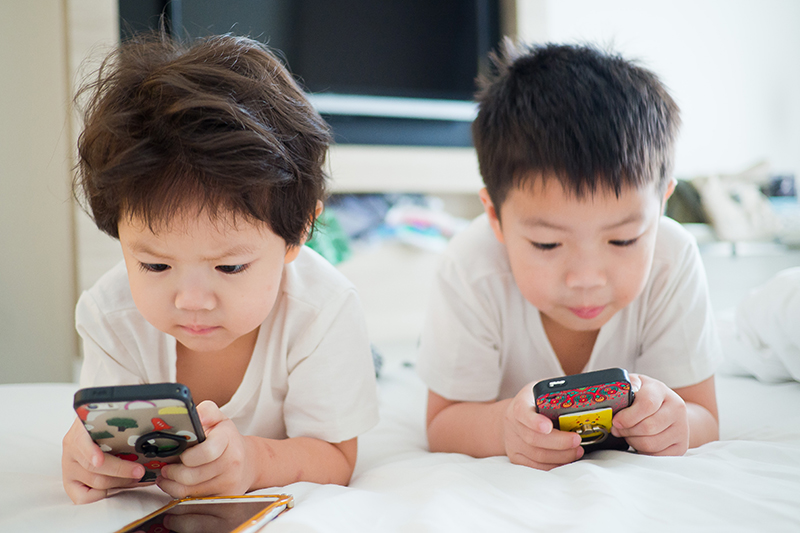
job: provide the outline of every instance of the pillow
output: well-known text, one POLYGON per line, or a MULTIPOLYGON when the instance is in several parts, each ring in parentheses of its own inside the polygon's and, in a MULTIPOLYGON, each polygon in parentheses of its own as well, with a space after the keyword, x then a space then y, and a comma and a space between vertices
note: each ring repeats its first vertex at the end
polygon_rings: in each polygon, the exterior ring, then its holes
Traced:
POLYGON ((781 271, 764 284, 750 291, 737 307, 731 325, 722 320, 720 324, 720 331, 728 364, 727 370, 732 373, 751 375, 764 382, 800 381, 800 266, 781 271))

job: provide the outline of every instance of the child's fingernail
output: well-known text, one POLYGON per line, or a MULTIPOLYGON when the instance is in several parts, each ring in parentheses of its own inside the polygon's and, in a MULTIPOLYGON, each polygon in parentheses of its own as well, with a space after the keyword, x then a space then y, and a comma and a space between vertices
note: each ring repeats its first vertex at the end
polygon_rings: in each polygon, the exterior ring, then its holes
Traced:
POLYGON ((140 466, 135 466, 132 473, 134 478, 141 478, 145 475, 145 471, 144 467, 140 466))
POLYGON ((96 468, 100 466, 100 458, 98 455, 94 455, 91 459, 91 462, 92 466, 96 468))

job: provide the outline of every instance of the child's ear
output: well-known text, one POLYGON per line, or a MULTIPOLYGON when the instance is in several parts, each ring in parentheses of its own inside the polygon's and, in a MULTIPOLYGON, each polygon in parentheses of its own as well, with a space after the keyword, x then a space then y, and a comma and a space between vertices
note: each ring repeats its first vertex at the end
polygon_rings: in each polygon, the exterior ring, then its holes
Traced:
MULTIPOLYGON (((286 264, 290 263, 296 259, 302 247, 305 243, 306 238, 305 236, 303 242, 295 246, 287 247, 284 262, 286 264)), ((322 201, 318 200, 315 209, 314 221, 315 220, 318 218, 323 211, 324 205, 322 201)), ((313 221, 309 221, 309 231, 311 225, 313 221)), ((308 236, 308 230, 305 235, 308 236)))
POLYGON ((479 192, 480 199, 488 218, 493 231, 498 241, 504 244, 504 239, 498 214, 496 209, 486 188, 482 188, 479 192))
POLYGON ((295 260, 299 254, 302 248, 303 244, 298 244, 298 245, 287 247, 285 256, 284 260, 284 264, 288 264, 295 260))
POLYGON ((670 198, 674 191, 676 187, 677 183, 677 179, 673 177, 669 182, 662 198, 661 208, 662 214, 665 212, 668 199, 670 198))

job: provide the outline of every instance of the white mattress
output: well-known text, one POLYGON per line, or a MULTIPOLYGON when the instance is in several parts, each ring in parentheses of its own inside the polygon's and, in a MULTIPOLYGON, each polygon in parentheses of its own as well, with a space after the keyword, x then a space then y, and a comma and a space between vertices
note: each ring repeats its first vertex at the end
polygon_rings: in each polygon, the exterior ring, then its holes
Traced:
MULTIPOLYGON (((350 487, 301 483, 259 492, 286 492, 295 495, 296 506, 266 527, 266 531, 350 531, 552 531, 743 531, 800 531, 800 383, 765 384, 750 378, 722 376, 718 380, 722 440, 689 451, 683 458, 659 458, 614 451, 600 452, 593 457, 546 472, 510 464, 506 458, 477 459, 457 454, 432 454, 427 451, 423 425, 425 389, 413 370, 397 362, 388 366, 379 380, 382 418, 379 426, 360 439, 359 461, 350 487)), ((0 385, 0 402, 6 406, 0 420, 0 531, 52 531, 109 532, 165 504, 170 499, 154 487, 126 491, 92 505, 74 506, 62 489, 60 469, 61 439, 74 418, 71 406, 75 385, 0 385)))

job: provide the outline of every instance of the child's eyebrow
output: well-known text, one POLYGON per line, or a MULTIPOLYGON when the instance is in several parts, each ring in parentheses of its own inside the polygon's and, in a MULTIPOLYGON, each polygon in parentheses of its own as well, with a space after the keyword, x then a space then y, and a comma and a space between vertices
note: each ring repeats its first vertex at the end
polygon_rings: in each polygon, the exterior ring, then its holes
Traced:
POLYGON ((523 225, 531 227, 541 227, 563 231, 567 231, 569 229, 565 226, 562 226, 541 218, 532 216, 521 219, 523 225))
POLYGON ((250 246, 244 244, 240 244, 227 249, 220 253, 213 256, 204 256, 202 260, 209 261, 217 261, 227 257, 245 255, 249 255, 253 253, 255 249, 250 246))
MULTIPOLYGON (((569 228, 535 216, 531 216, 522 219, 521 221, 523 225, 531 227, 542 227, 562 231, 569 231, 569 228)), ((644 217, 641 213, 631 213, 630 215, 616 222, 603 226, 603 230, 613 229, 633 223, 638 223, 642 221, 644 217)))
POLYGON ((148 255, 162 259, 168 260, 172 260, 173 258, 167 255, 164 255, 151 249, 146 243, 139 242, 135 242, 130 245, 131 252, 135 253, 139 253, 148 255))
MULTIPOLYGON (((220 253, 209 256, 203 256, 201 260, 211 262, 220 260, 227 257, 243 255, 249 255, 255 252, 253 247, 244 244, 240 244, 224 250, 220 253)), ((138 242, 132 244, 130 247, 133 252, 145 254, 164 260, 174 260, 174 257, 157 252, 153 250, 145 243, 138 242)))
POLYGON ((642 214, 637 212, 638 213, 632 213, 628 216, 617 222, 608 225, 603 227, 605 230, 618 228, 619 227, 634 223, 640 223, 644 218, 642 214))

